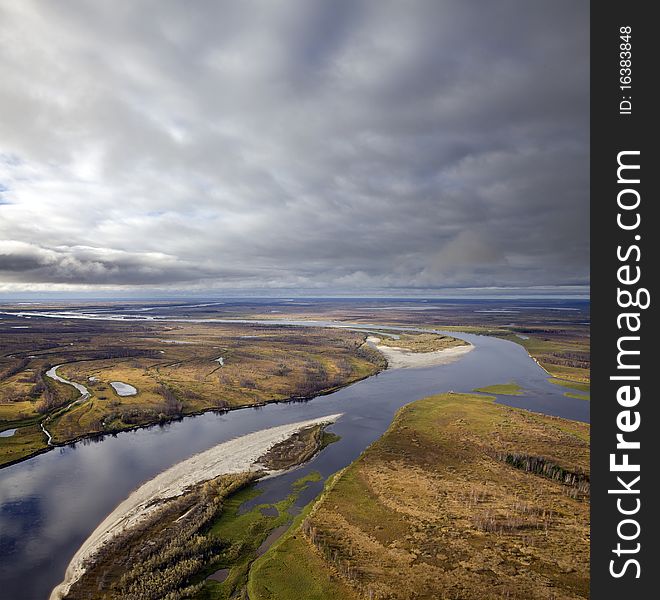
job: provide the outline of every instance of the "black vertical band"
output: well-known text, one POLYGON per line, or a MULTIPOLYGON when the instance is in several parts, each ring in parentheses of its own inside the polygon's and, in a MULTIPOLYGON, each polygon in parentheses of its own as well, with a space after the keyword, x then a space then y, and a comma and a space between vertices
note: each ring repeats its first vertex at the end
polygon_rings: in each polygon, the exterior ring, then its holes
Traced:
POLYGON ((651 3, 633 2, 593 2, 591 6, 591 160, 592 381, 591 410, 592 434, 592 598, 598 600, 612 598, 649 598, 656 597, 660 540, 658 535, 660 432, 658 380, 660 376, 660 350, 655 305, 660 299, 657 293, 658 236, 653 216, 660 201, 657 186, 660 168, 653 138, 658 129, 658 100, 653 93, 657 77, 658 33, 651 14, 651 3))

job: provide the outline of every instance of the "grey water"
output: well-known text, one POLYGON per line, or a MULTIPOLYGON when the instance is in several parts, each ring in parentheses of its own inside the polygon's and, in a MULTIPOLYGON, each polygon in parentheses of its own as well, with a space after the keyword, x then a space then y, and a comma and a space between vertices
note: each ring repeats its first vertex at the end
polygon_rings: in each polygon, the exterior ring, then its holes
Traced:
POLYGON ((72 386, 77 389, 82 396, 88 396, 89 392, 86 387, 78 383, 63 378, 57 374, 57 370, 63 365, 56 365, 50 369, 46 372, 46 376, 50 377, 56 381, 72 386))
MULTIPOLYGON (((417 399, 444 391, 467 392, 477 387, 514 381, 525 389, 524 396, 498 397, 499 402, 543 413, 587 422, 589 418, 589 402, 565 397, 562 387, 548 383, 548 375, 533 361, 522 347, 512 342, 489 337, 445 332, 462 338, 474 344, 476 348, 455 363, 427 368, 388 370, 333 393, 304 402, 273 403, 262 407, 237 410, 225 413, 207 413, 162 425, 91 439, 65 446, 0 470, 0 586, 2 597, 25 600, 45 600, 54 586, 62 580, 66 567, 76 550, 101 521, 138 486, 172 465, 228 439, 269 427, 340 412, 344 415, 329 429, 342 437, 301 468, 258 483, 260 496, 250 501, 253 505, 278 501, 288 494, 294 481, 310 471, 318 471, 323 479, 347 465, 386 430, 398 408, 417 399)), ((301 507, 317 495, 324 483, 320 481, 307 487, 296 502, 301 507)))
POLYGON ((119 396, 129 396, 137 394, 137 389, 132 385, 117 381, 113 381, 115 382, 110 382, 110 384, 119 396))

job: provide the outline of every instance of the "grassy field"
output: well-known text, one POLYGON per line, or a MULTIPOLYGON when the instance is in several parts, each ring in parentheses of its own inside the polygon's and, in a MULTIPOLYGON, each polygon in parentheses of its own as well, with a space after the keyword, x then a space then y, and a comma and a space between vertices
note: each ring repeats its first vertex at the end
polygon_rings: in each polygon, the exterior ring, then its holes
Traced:
POLYGON ((523 600, 588 598, 589 592, 589 426, 496 405, 491 398, 462 394, 445 394, 418 401, 401 410, 387 433, 335 479, 299 526, 254 565, 250 578, 251 600, 307 598, 307 590, 313 590, 312 598, 412 598, 477 600, 514 599, 523 600))
POLYGON ((396 339, 383 336, 379 344, 385 346, 401 348, 415 352, 429 352, 442 350, 453 347, 467 345, 465 341, 449 336, 435 334, 419 333, 413 334, 402 334, 396 339))
MULTIPOLYGON (((39 438, 30 427, 49 417, 48 428, 57 444, 93 434, 109 433, 142 425, 165 421, 209 409, 224 409, 317 395, 373 374, 385 366, 381 355, 362 344, 365 335, 348 330, 282 327, 274 325, 164 322, 139 320, 109 321, 39 318, 35 315, 29 320, 6 314, 0 317, 0 430, 29 427, 14 439, 0 437, 0 466, 46 448, 45 437, 39 438), (78 396, 74 388, 45 378, 46 369, 61 363, 60 374, 89 388, 93 398, 63 413, 57 412, 78 396), (109 385, 112 380, 136 386, 136 396, 118 396, 109 385)), ((520 343, 552 376, 580 385, 589 383, 589 347, 588 304, 579 303, 558 311, 550 307, 510 306, 511 301, 487 301, 416 304, 403 300, 231 301, 217 303, 161 302, 146 309, 172 318, 255 318, 328 319, 348 322, 422 326, 494 335, 520 343)), ((383 344, 402 346, 414 351, 436 350, 458 343, 453 338, 426 334, 402 334, 400 340, 384 339, 383 344)), ((84 304, 87 310, 125 313, 145 310, 142 303, 101 302, 84 304)), ((27 309, 25 305, 5 306, 18 312, 80 308, 56 303, 27 309)), ((587 391, 571 385, 568 394, 587 391)))
POLYGON ((581 383, 570 381, 562 380, 554 378, 550 378, 549 381, 554 384, 568 388, 564 395, 572 398, 584 400, 590 400, 590 383, 581 383))
POLYGON ((506 384, 497 384, 480 388, 473 390, 476 392, 487 393, 501 395, 508 395, 517 396, 522 394, 522 389, 519 385, 514 382, 511 382, 506 384))
MULTIPOLYGON (((319 475, 300 479, 287 499, 241 512, 238 507, 256 494, 251 478, 221 479, 166 508, 134 537, 119 541, 73 597, 140 599, 162 596, 165 584, 200 600, 226 599, 253 600, 428 598, 444 600, 564 600, 588 597, 589 426, 500 406, 485 396, 449 394, 424 399, 401 410, 388 432, 354 463, 328 481, 322 498, 293 520, 289 511, 301 490, 319 475), (287 527, 288 531, 260 558, 271 532, 287 527), (218 570, 226 570, 224 582, 208 578, 218 570)), ((0 466, 47 448, 38 422, 44 419, 56 442, 173 419, 207 409, 227 409, 315 395, 373 374, 384 366, 382 357, 363 343, 365 334, 345 329, 296 328, 271 325, 129 321, 110 322, 45 319, 20 320, 0 319, 0 431, 18 426, 15 436, 0 439, 0 466), (92 398, 64 412, 60 410, 78 396, 74 388, 45 378, 45 370, 59 363, 61 376, 86 385, 92 398), (119 396, 109 384, 116 380, 135 386, 135 396, 119 396)), ((505 305, 459 304, 414 311, 337 303, 325 307, 304 303, 189 309, 164 304, 161 311, 175 317, 298 317, 431 327, 499 336, 524 346, 570 395, 584 397, 589 388, 589 338, 587 308, 577 313, 542 310, 513 314, 505 305)), ((463 342, 430 334, 403 334, 399 340, 384 338, 383 343, 425 353, 463 342)), ((477 390, 485 393, 516 394, 520 388, 511 382, 477 390)), ((329 433, 314 443, 332 441, 329 433)))
POLYGON ((203 585, 197 575, 218 557, 230 549, 225 541, 204 533, 228 507, 228 498, 239 496, 256 477, 254 472, 222 476, 195 489, 157 508, 146 521, 110 541, 99 550, 92 564, 88 564, 82 577, 75 582, 66 596, 66 600, 81 600, 91 598, 98 600, 143 600, 162 597, 183 598, 200 591, 203 585))
POLYGON ((562 380, 554 378, 550 378, 548 382, 582 392, 586 393, 590 393, 590 383, 579 383, 571 381, 562 380))
MULTIPOLYGON (((288 496, 275 504, 262 503, 242 512, 242 504, 259 496, 253 484, 260 474, 252 472, 223 476, 199 486, 174 499, 162 503, 146 521, 119 535, 102 548, 81 579, 76 582, 67 596, 67 600, 129 600, 194 598, 212 600, 245 598, 248 574, 251 563, 270 546, 275 535, 291 525, 293 518, 290 510, 301 492, 311 483, 321 478, 315 471, 295 481, 288 496), (224 581, 216 581, 210 576, 222 569, 226 575, 224 581)), ((324 427, 314 425, 271 448, 261 462, 267 468, 287 469, 304 462, 335 439, 331 434, 324 435, 324 427)))
MULTIPOLYGON (((268 552, 254 562, 250 568, 247 590, 249 599, 272 600, 283 600, 303 597, 307 600, 358 600, 356 593, 321 556, 316 553, 309 545, 301 531, 301 526, 307 519, 314 505, 310 503, 296 518, 287 532, 270 548, 268 552)), ((325 490, 318 502, 322 502, 337 479, 336 475, 326 482, 325 490)))
POLYGON ((578 392, 566 392, 565 391, 564 396, 575 399, 588 401, 590 400, 590 396, 591 395, 578 392))
POLYGON ((0 438, 0 465, 29 456, 47 447, 45 434, 36 435, 34 426, 43 420, 55 443, 64 443, 87 435, 109 433, 147 424, 162 422, 210 409, 223 410, 326 393, 377 372, 386 365, 380 354, 364 343, 365 334, 352 331, 254 325, 140 323, 43 319, 32 323, 16 335, 10 327, 0 328, 0 431, 16 427, 21 429, 11 438, 0 438), (60 365, 58 376, 85 385, 92 397, 64 411, 60 410, 77 398, 79 393, 71 386, 53 381, 44 373, 53 365, 60 365), (138 394, 120 397, 111 386, 110 382, 121 382, 134 386, 138 394))
POLYGON ((577 336, 568 331, 560 331, 540 332, 527 330, 526 340, 515 334, 510 334, 502 336, 524 346, 530 354, 538 361, 540 365, 554 377, 578 383, 590 383, 590 352, 589 339, 582 336, 577 336))
POLYGON ((5 465, 22 459, 26 456, 30 456, 42 451, 46 448, 46 437, 38 425, 34 424, 21 427, 17 429, 13 436, 0 438, 0 459, 5 465))

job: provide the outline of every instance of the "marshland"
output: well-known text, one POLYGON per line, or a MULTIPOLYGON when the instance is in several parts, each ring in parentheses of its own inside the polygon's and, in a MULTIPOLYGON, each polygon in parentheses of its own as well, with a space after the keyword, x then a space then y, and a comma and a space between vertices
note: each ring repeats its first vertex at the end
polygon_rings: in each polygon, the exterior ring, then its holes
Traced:
MULTIPOLYGON (((55 400, 52 410, 22 415, 23 420, 8 421, 2 430, 18 429, 0 444, 17 439, 18 433, 52 416, 54 432, 75 432, 78 439, 53 450, 1 469, 3 548, 9 548, 0 571, 5 588, 45 598, 63 577, 67 565, 95 528, 141 485, 196 454, 252 432, 339 413, 343 415, 324 434, 337 441, 306 457, 309 461, 277 476, 255 481, 248 477, 239 484, 218 481, 221 491, 193 486, 162 524, 173 523, 194 507, 191 498, 217 498, 222 507, 202 528, 182 535, 203 549, 199 564, 182 575, 180 590, 193 586, 198 598, 254 597, 261 597, 277 562, 292 543, 313 550, 320 570, 311 570, 318 598, 331 597, 322 581, 331 581, 347 599, 380 588, 360 574, 359 556, 347 561, 342 539, 329 542, 330 557, 314 549, 320 534, 309 517, 322 490, 343 479, 340 473, 387 430, 400 407, 441 392, 454 392, 469 414, 517 424, 523 433, 510 445, 474 446, 481 459, 515 477, 542 477, 545 487, 564 484, 509 463, 530 460, 587 477, 583 464, 569 464, 538 441, 542 431, 588 434, 588 402, 564 395, 577 384, 586 390, 587 370, 580 374, 581 382, 551 377, 530 355, 514 332, 525 328, 527 337, 553 347, 553 353, 571 352, 578 340, 588 349, 588 314, 582 304, 567 312, 525 307, 513 321, 510 313, 481 313, 484 304, 455 306, 389 302, 309 302, 288 308, 282 304, 188 308, 169 304, 147 312, 156 319, 140 320, 141 307, 105 307, 103 319, 90 318, 90 307, 74 307, 80 318, 57 318, 62 307, 38 307, 47 316, 2 314, 13 349, 6 365, 23 365, 23 376, 12 372, 5 387, 15 394, 29 372, 63 365, 56 373, 87 388, 103 411, 99 421, 70 418, 85 402, 59 413, 81 396, 72 386, 43 377, 55 400), (367 339, 371 334, 388 341, 383 345, 405 354, 426 354, 470 346, 471 350, 452 361, 417 368, 385 369, 386 359, 367 339), (118 423, 107 418, 121 413, 121 426, 90 436, 90 430, 63 429, 58 423, 118 423), (157 410, 153 420, 130 422, 130 410, 157 410), (118 396, 111 383, 120 381, 137 389, 135 396, 118 396), (13 326, 27 322, 36 332, 18 340, 13 326), (540 421, 535 412, 569 418, 540 421), (213 399, 230 401, 230 406, 202 404, 213 399), (517 411, 504 405, 523 407, 536 412, 517 411), (239 385, 248 376, 256 386, 239 385), (274 320, 271 305, 282 311, 274 320), (479 396, 458 396, 478 389, 479 396), (497 458, 505 451, 516 459, 497 458)), ((483 511, 474 513, 460 531, 486 536, 508 535, 508 526, 530 530, 525 543, 539 545, 534 532, 551 531, 557 511, 542 498, 506 497, 488 509, 469 469, 445 483, 474 496, 483 511)), ((136 578, 115 562, 105 579, 109 590, 128 590, 136 578)), ((416 433, 410 449, 401 448, 402 469, 413 468, 420 494, 426 480, 416 468, 404 465, 424 442, 416 433)), ((167 539, 148 527, 129 543, 166 543, 167 539)), ((410 549, 421 557, 434 537, 420 538, 413 531, 410 549)), ((562 498, 588 506, 586 495, 563 493, 562 498)), ((21 406, 34 406, 44 399, 28 397, 21 406)), ((584 579, 571 589, 580 596, 584 579)), ((389 518, 395 528, 397 524, 398 508, 389 518)))

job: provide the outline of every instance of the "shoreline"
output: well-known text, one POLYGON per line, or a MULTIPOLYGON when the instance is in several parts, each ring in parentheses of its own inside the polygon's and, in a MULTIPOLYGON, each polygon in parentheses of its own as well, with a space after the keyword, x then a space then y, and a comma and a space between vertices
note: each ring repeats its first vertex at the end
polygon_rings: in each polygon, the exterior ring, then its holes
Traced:
MULTIPOLYGON (((384 346, 379 346, 372 340, 381 338, 367 334, 364 344, 368 345, 380 352, 387 362, 386 366, 377 368, 375 372, 355 379, 345 383, 321 390, 309 396, 293 396, 283 399, 274 399, 247 405, 223 408, 211 407, 190 412, 164 420, 153 420, 121 428, 87 433, 62 442, 53 442, 51 437, 48 441, 46 446, 27 455, 13 460, 0 465, 0 470, 29 460, 56 448, 70 446, 87 439, 100 439, 105 436, 145 429, 168 423, 174 423, 189 417, 200 416, 210 412, 222 414, 239 410, 260 408, 272 404, 310 401, 318 397, 328 395, 390 369, 434 366, 454 362, 473 349, 474 345, 469 343, 465 345, 438 351, 425 353, 414 353, 394 347, 384 346), (430 355, 438 356, 437 363, 434 358, 426 364, 407 365, 403 366, 393 364, 387 356, 386 351, 392 351, 392 354, 400 355, 417 354, 422 357, 430 355), (441 353, 447 353, 439 357, 441 353)), ((36 422, 40 425, 54 415, 48 415, 36 422)), ((55 369, 61 366, 84 361, 71 361, 58 365, 55 369)), ((82 400, 81 395, 74 403, 82 400)), ((528 353, 533 360, 538 361, 528 353)), ((388 324, 382 327, 387 328, 388 324)))
POLYGON ((404 348, 393 346, 387 346, 379 344, 381 338, 371 335, 367 337, 367 342, 384 356, 388 363, 388 369, 411 368, 419 368, 435 366, 446 364, 456 361, 475 348, 473 344, 469 343, 462 345, 429 352, 415 352, 404 348))
POLYGON ((193 487, 222 475, 246 472, 257 472, 263 470, 265 475, 273 475, 279 472, 264 470, 259 462, 267 452, 277 444, 285 441, 301 430, 311 426, 332 424, 343 415, 339 413, 318 418, 275 427, 250 433, 216 445, 170 467, 136 489, 103 520, 76 552, 67 567, 64 580, 51 591, 50 600, 60 600, 66 597, 71 587, 85 573, 86 565, 103 546, 116 536, 139 524, 158 506, 182 494, 193 487))
MULTIPOLYGON (((375 372, 355 379, 340 385, 327 388, 308 396, 293 396, 283 399, 274 399, 247 405, 223 408, 211 407, 187 413, 164 420, 153 420, 141 424, 131 425, 123 428, 87 433, 63 442, 55 442, 49 441, 48 445, 27 455, 2 464, 0 464, 0 470, 29 460, 54 449, 76 444, 81 441, 90 439, 97 440, 109 435, 113 436, 119 434, 181 421, 186 418, 200 416, 212 412, 219 414, 224 414, 238 410, 257 409, 272 404, 302 402, 307 402, 319 397, 328 395, 371 377, 376 376, 390 367, 377 367, 375 372)), ((49 417, 47 416, 36 422, 40 425, 49 417)), ((72 363, 62 363, 60 366, 72 363)))

